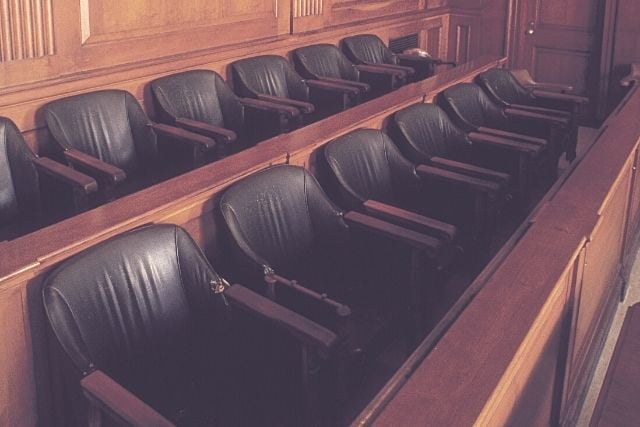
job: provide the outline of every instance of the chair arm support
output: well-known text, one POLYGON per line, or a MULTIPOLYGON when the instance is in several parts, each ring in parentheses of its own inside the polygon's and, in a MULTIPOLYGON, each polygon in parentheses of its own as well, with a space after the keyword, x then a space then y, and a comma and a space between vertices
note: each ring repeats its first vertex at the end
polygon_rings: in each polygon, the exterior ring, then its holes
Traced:
POLYGON ((288 98, 284 98, 270 95, 262 94, 258 94, 258 99, 261 100, 272 102, 297 108, 306 114, 312 113, 315 109, 314 105, 308 102, 296 100, 288 98))
POLYGON ((305 80, 306 84, 312 89, 348 94, 353 96, 357 96, 360 92, 359 89, 352 85, 333 83, 333 82, 317 80, 305 80))
POLYGON ((541 146, 524 142, 507 139, 493 135, 474 132, 468 134, 469 139, 475 144, 481 144, 497 148, 506 149, 511 151, 515 151, 528 154, 538 154, 541 150, 541 146))
POLYGON ((321 353, 328 354, 338 339, 337 335, 328 329, 256 293, 241 285, 236 284, 226 289, 224 293, 231 304, 260 318, 266 320, 287 331, 301 341, 308 345, 318 348, 321 353))
POLYGON ((75 188, 80 190, 85 194, 90 194, 95 192, 99 189, 96 180, 86 175, 67 166, 47 158, 41 157, 34 158, 34 164, 39 171, 60 181, 70 185, 75 188))
POLYGON ((356 69, 361 72, 373 74, 379 74, 395 76, 402 78, 406 77, 407 73, 401 69, 393 68, 389 68, 382 66, 379 64, 358 64, 360 65, 355 65, 356 69))
POLYGON ((419 250, 425 250, 430 257, 435 257, 440 251, 443 245, 440 240, 431 236, 390 223, 355 211, 351 211, 344 214, 344 220, 349 226, 376 234, 408 245, 419 250))
POLYGON ((367 214, 390 222, 397 223, 402 226, 419 232, 428 234, 448 242, 455 240, 457 233, 456 227, 447 223, 425 216, 393 206, 374 200, 366 200, 363 205, 367 214))
POLYGON ((585 104, 589 103, 589 99, 585 97, 576 95, 561 93, 547 91, 536 89, 535 88, 532 92, 533 95, 537 97, 546 99, 563 101, 572 102, 578 104, 585 104))
POLYGON ((84 377, 81 381, 81 386, 86 397, 115 420, 124 425, 140 427, 153 425, 159 427, 174 427, 172 423, 144 402, 101 371, 97 370, 84 377))
POLYGON ((466 163, 456 161, 439 157, 432 157, 430 161, 431 164, 440 168, 482 179, 495 182, 503 185, 509 182, 510 178, 509 174, 504 173, 466 163))
POLYGON ((629 86, 635 82, 639 81, 640 79, 640 63, 632 63, 631 65, 631 69, 630 74, 626 76, 620 80, 620 84, 623 86, 629 86))
POLYGON ((510 132, 492 128, 482 127, 478 127, 477 132, 505 138, 515 141, 525 142, 543 147, 546 147, 548 143, 546 140, 517 133, 510 132))
POLYGON ((154 129, 169 136, 173 136, 196 144, 207 150, 215 147, 217 141, 221 141, 226 144, 231 143, 237 140, 237 135, 233 131, 215 126, 202 122, 186 118, 177 118, 175 123, 178 128, 172 128, 182 131, 188 131, 182 136, 178 134, 173 135, 173 130, 169 131, 162 125, 153 125, 154 129), (163 129, 158 129, 158 126, 163 126, 163 129))
POLYGON ((563 126, 567 127, 570 121, 566 118, 543 114, 538 112, 527 111, 515 108, 505 108, 504 113, 509 117, 514 117, 523 119, 540 121, 550 123, 554 125, 563 126))
POLYGON ((242 105, 246 107, 264 111, 269 111, 284 115, 289 118, 293 118, 300 115, 300 110, 297 108, 277 103, 270 102, 263 100, 248 98, 242 98, 238 100, 242 105))
POLYGON ((432 166, 420 165, 416 167, 417 174, 422 178, 432 179, 440 181, 455 183, 475 191, 490 193, 495 193, 499 191, 500 187, 497 183, 472 177, 458 173, 441 169, 432 166))
MULTIPOLYGON (((318 80, 339 84, 345 86, 352 86, 359 89, 360 92, 366 93, 370 91, 371 87, 369 84, 362 82, 355 81, 337 78, 326 77, 320 76, 318 80)), ((307 80, 308 83, 311 80, 307 80)))
POLYGON ((540 107, 521 104, 510 104, 510 108, 540 113, 544 114, 551 115, 559 116, 567 118, 571 118, 572 114, 570 112, 566 111, 549 108, 540 107))
POLYGON ((76 149, 70 149, 65 151, 64 152, 65 158, 70 162, 90 170, 100 178, 105 179, 110 183, 115 184, 125 180, 126 178, 126 173, 121 169, 82 152, 76 149))
POLYGON ((374 63, 368 63, 365 65, 370 65, 378 67, 385 68, 393 70, 398 70, 403 72, 407 75, 413 75, 416 71, 411 67, 394 64, 378 63, 372 64, 374 63))

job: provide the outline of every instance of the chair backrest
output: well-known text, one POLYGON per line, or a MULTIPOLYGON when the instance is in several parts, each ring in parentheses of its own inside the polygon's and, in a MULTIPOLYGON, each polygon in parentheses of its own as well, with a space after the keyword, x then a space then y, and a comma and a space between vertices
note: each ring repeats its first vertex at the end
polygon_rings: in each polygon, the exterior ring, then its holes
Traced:
POLYGON ((318 44, 299 48, 294 50, 292 56, 297 69, 304 78, 312 78, 327 77, 358 81, 358 73, 354 66, 336 46, 329 44, 318 44))
POLYGON ((344 38, 342 42, 343 49, 348 58, 355 63, 359 64, 366 63, 378 63, 397 64, 397 58, 378 36, 371 34, 364 34, 344 38))
POLYGON ((35 155, 26 144, 22 135, 13 122, 9 118, 0 117, 0 226, 9 224, 21 217, 37 215, 41 210, 38 177, 33 161, 35 155))
POLYGON ((106 90, 82 94, 54 101, 45 106, 44 114, 48 129, 57 143, 64 149, 74 148, 124 170, 128 173, 135 173, 146 161, 153 162, 157 155, 157 145, 155 133, 147 126, 148 118, 135 98, 129 92, 118 90, 106 90))
POLYGON ((358 129, 332 141, 326 145, 324 151, 325 157, 332 171, 338 182, 348 207, 356 210, 364 201, 371 199, 393 204, 404 197, 403 193, 415 189, 416 178, 414 165, 404 158, 392 140, 382 131, 375 129, 358 129))
POLYGON ((240 60, 230 64, 235 92, 241 96, 254 97, 258 94, 263 94, 305 101, 309 101, 309 90, 302 77, 297 74, 285 58, 275 55, 264 55, 240 60))
POLYGON ((491 127, 500 127, 506 120, 502 113, 501 109, 496 105, 478 85, 471 83, 460 83, 446 89, 439 95, 438 100, 443 109, 449 114, 456 119, 458 125, 462 127, 465 131, 472 131, 482 126, 491 127))
POLYGON ((281 164, 254 174, 234 184, 225 191, 220 202, 222 213, 232 238, 240 251, 239 256, 248 258, 251 263, 262 268, 269 267, 279 270, 289 271, 299 261, 311 254, 316 246, 330 240, 344 231, 345 225, 341 217, 341 213, 329 200, 313 175, 302 167, 281 164))
POLYGON ((493 99, 505 106, 512 104, 526 104, 531 102, 531 96, 529 91, 521 85, 509 70, 501 68, 493 68, 480 73, 477 77, 478 82, 486 92, 490 94, 493 99))
POLYGON ((416 163, 425 163, 435 156, 456 159, 464 157, 464 153, 470 144, 465 132, 458 128, 454 124, 443 110, 435 104, 416 103, 396 112, 393 117, 393 122, 399 135, 394 139, 403 153, 412 161, 416 163))
POLYGON ((239 131, 243 124, 243 109, 236 96, 227 85, 220 75, 211 70, 191 70, 160 78, 151 82, 151 88, 157 112, 160 120, 166 123, 174 123, 177 118, 186 118, 206 123, 212 125, 239 131))
POLYGON ((53 330, 61 345, 79 372, 86 374, 96 368, 104 371, 118 381, 128 383, 136 371, 148 369, 154 360, 187 351, 183 345, 211 315, 212 294, 209 283, 218 277, 189 235, 182 229, 173 225, 154 225, 135 230, 113 238, 85 251, 66 261, 47 277, 43 290, 44 305, 53 330))

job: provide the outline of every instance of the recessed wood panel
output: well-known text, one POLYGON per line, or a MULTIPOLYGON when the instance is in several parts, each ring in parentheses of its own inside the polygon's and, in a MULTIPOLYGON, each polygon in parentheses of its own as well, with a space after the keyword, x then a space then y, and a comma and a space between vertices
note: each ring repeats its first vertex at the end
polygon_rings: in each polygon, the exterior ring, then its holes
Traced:
POLYGON ((458 25, 456 29, 456 53, 455 57, 457 62, 459 63, 468 61, 470 56, 471 29, 469 25, 458 25))
POLYGON ((431 28, 426 31, 426 49, 429 53, 435 57, 439 57, 443 56, 441 50, 441 39, 442 27, 434 27, 436 28, 431 28))
POLYGON ((587 30, 595 27, 596 17, 594 9, 587 6, 583 0, 577 1, 539 0, 538 7, 539 24, 544 25, 555 25, 576 28, 581 28, 587 30))
POLYGON ((542 81, 568 84, 574 86, 578 92, 582 93, 586 92, 588 88, 589 70, 589 60, 591 56, 589 52, 575 51, 538 47, 534 47, 533 64, 534 75, 538 81, 542 81))

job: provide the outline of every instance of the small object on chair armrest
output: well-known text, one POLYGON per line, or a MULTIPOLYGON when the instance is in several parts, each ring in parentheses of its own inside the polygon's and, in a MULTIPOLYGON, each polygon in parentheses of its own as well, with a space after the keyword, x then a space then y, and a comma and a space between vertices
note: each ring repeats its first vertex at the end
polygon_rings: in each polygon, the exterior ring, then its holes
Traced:
POLYGON ((112 418, 116 421, 125 425, 140 427, 146 426, 169 427, 174 427, 172 423, 151 407, 119 384, 103 372, 96 370, 84 377, 81 381, 81 386, 85 395, 93 404, 97 405, 112 418))
POLYGON ((435 65, 439 64, 439 60, 438 60, 434 58, 422 56, 415 54, 396 54, 397 58, 398 58, 405 61, 414 62, 431 63, 435 65))
POLYGON ((561 93, 547 91, 536 89, 532 90, 532 94, 537 97, 542 98, 553 100, 565 101, 572 102, 580 104, 585 104, 589 103, 589 99, 585 97, 576 95, 561 93))
POLYGON ((71 163, 79 165, 94 172, 102 178, 106 178, 109 182, 114 184, 125 180, 126 174, 122 169, 102 161, 92 156, 86 154, 76 149, 71 149, 64 151, 65 158, 71 162, 71 163))
POLYGON ((499 129, 483 127, 478 127, 477 132, 493 135, 510 139, 514 141, 520 141, 529 143, 545 147, 548 144, 546 140, 543 139, 506 131, 504 131, 499 129))
POLYGON ((222 128, 198 121, 186 118, 177 118, 175 122, 177 127, 173 127, 165 125, 157 124, 153 125, 153 128, 166 135, 196 143, 206 149, 210 149, 215 147, 217 138, 221 139, 226 143, 230 143, 236 141, 237 137, 236 133, 230 130, 222 128))
POLYGON ((457 230, 455 226, 426 216, 373 200, 366 200, 363 205, 367 214, 388 221, 398 223, 402 226, 419 231, 450 242, 454 240, 457 234, 457 230))
POLYGON ((378 74, 391 75, 396 76, 402 78, 406 77, 407 73, 400 69, 394 68, 390 68, 382 66, 371 64, 358 64, 360 65, 355 65, 356 69, 362 72, 373 74, 378 74))
MULTIPOLYGON (((371 88, 369 84, 362 82, 355 81, 337 78, 325 77, 320 76, 318 80, 339 84, 345 86, 352 86, 358 88, 362 92, 369 92, 371 88)), ((308 83, 311 80, 307 80, 308 83)))
POLYGON ((466 163, 456 161, 439 157, 432 157, 430 161, 432 165, 436 166, 455 172, 460 173, 478 178, 501 183, 508 183, 511 177, 505 173, 481 167, 466 163))
POLYGON ((307 344, 318 348, 325 354, 329 352, 338 339, 336 334, 324 327, 256 293, 241 285, 235 284, 224 291, 225 296, 230 300, 233 305, 241 308, 262 319, 267 320, 286 330, 300 340, 307 344))
POLYGON ((483 144, 498 148, 502 148, 520 152, 536 154, 541 151, 541 146, 520 141, 515 141, 493 135, 476 132, 472 132, 468 134, 469 139, 474 143, 483 144))
POLYGON ((301 110, 305 113, 308 114, 312 113, 315 109, 314 105, 308 102, 296 100, 288 98, 284 98, 270 95, 262 94, 258 94, 258 99, 271 102, 278 103, 282 105, 286 105, 295 107, 301 110))
POLYGON ((311 88, 335 92, 346 93, 353 95, 358 95, 361 91, 359 89, 352 85, 334 83, 326 81, 316 80, 305 80, 306 84, 311 88))
POLYGON ((517 117, 519 118, 536 120, 540 121, 544 121, 563 126, 567 126, 570 121, 566 118, 560 117, 544 114, 537 112, 528 111, 520 109, 514 108, 506 108, 504 111, 507 116, 517 117))
POLYGON ((561 116, 567 118, 571 118, 572 114, 568 111, 558 110, 550 108, 539 107, 521 104, 510 104, 509 107, 521 110, 535 112, 544 114, 551 115, 561 116))
POLYGON ((91 177, 62 164, 45 157, 38 157, 34 159, 34 163, 37 169, 48 175, 68 184, 74 187, 79 188, 86 194, 90 194, 96 192, 98 189, 98 185, 95 179, 91 177))
POLYGON ((272 111, 281 114, 285 115, 290 118, 296 117, 300 115, 300 110, 295 107, 286 105, 279 103, 270 102, 268 101, 250 98, 242 98, 238 101, 246 107, 252 108, 265 111, 272 111))
POLYGON ((416 166, 416 171, 420 177, 455 183, 478 191, 490 193, 499 191, 500 187, 497 183, 472 177, 458 173, 441 169, 432 166, 422 165, 416 166))
POLYGON ((426 250, 430 257, 436 256, 442 247, 442 242, 437 238, 387 222, 355 211, 351 211, 344 214, 344 218, 348 225, 352 226, 404 243, 421 250, 426 250))
POLYGON ((623 86, 628 86, 635 82, 636 82, 640 80, 640 63, 632 63, 631 65, 631 69, 630 74, 626 76, 620 80, 620 84, 623 86))

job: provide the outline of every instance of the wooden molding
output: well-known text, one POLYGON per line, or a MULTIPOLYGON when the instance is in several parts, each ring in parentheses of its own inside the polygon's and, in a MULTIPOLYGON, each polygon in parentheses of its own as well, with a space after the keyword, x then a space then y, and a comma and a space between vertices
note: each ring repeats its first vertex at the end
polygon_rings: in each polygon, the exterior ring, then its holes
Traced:
POLYGON ((0 0, 0 26, 2 33, 0 37, 0 62, 5 62, 45 57, 55 53, 55 42, 54 37, 52 7, 51 0, 19 0, 15 1, 5 0, 0 0))

